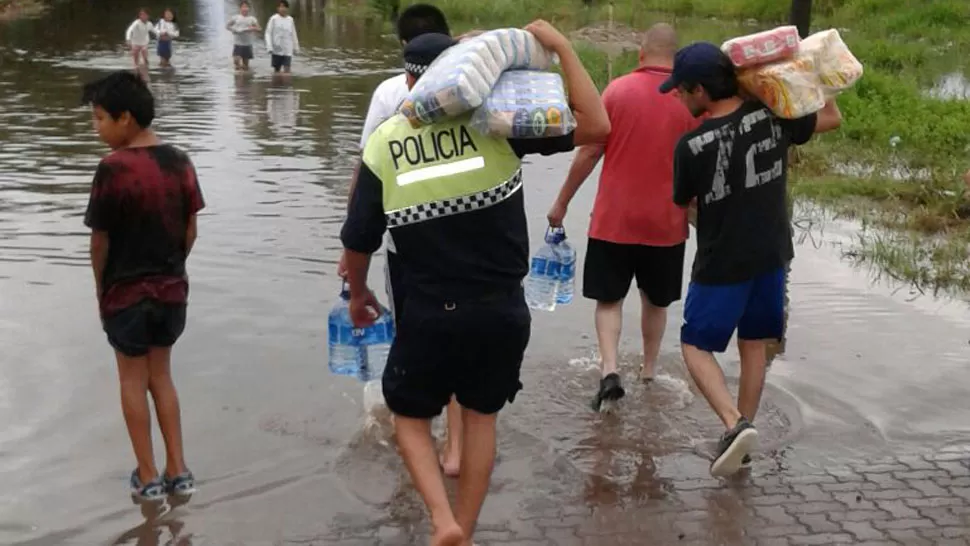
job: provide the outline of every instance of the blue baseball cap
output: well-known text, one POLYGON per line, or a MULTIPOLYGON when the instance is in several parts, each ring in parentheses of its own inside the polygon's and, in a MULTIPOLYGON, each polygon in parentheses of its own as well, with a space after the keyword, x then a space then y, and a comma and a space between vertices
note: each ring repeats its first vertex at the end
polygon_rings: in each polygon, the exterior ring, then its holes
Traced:
POLYGON ((692 84, 703 83, 718 80, 724 76, 722 65, 724 54, 715 44, 707 42, 696 42, 682 48, 675 55, 673 68, 670 76, 659 88, 660 93, 668 93, 685 83, 692 84))

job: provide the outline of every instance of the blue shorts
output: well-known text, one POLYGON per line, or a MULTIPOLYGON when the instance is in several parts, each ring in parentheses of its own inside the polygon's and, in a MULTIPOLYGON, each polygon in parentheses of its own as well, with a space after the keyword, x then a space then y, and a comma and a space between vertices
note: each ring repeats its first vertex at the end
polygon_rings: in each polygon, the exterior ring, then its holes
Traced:
POLYGON ((781 339, 784 327, 785 268, 781 267, 742 283, 721 285, 690 283, 685 301, 684 320, 681 330, 681 342, 709 352, 724 352, 736 328, 740 340, 781 339))
POLYGON ((157 53, 158 57, 164 60, 170 60, 172 56, 172 40, 159 40, 157 44, 157 53))

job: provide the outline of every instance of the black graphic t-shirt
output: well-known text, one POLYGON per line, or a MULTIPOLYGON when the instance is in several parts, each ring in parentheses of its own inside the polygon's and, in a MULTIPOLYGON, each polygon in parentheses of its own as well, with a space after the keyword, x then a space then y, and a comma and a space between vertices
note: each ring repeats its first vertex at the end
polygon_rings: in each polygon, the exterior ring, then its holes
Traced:
POLYGON ((724 117, 706 120, 699 128, 684 135, 676 147, 674 168, 674 202, 685 207, 697 198, 697 247, 691 280, 704 284, 727 284, 743 282, 783 265, 794 256, 787 203, 788 148, 808 142, 815 132, 816 114, 793 120, 780 119, 760 102, 746 102, 736 112, 724 117))
MULTIPOLYGON (((458 300, 478 297, 520 285, 529 268, 529 239, 524 206, 523 191, 519 189, 494 205, 463 213, 440 217, 395 228, 392 233, 398 257, 401 263, 407 291, 445 300, 458 300)), ((367 254, 376 252, 380 247, 387 224, 383 203, 383 183, 364 163, 360 170, 348 215, 340 235, 345 248, 367 254)), ((533 154, 548 155, 570 151, 575 147, 571 133, 560 137, 528 139, 508 139, 512 149, 520 158, 533 154)))
POLYGON ((103 159, 97 168, 84 221, 93 230, 107 232, 109 241, 108 257, 103 276, 101 308, 103 314, 108 315, 147 298, 173 304, 186 303, 188 287, 185 271, 187 226, 190 218, 205 206, 194 167, 186 153, 168 144, 147 147, 119 149, 103 159))

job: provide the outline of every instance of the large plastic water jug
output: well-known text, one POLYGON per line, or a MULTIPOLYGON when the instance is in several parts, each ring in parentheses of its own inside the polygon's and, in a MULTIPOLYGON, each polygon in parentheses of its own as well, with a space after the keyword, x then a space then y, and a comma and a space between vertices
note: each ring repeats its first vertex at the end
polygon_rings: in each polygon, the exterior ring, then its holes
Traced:
POLYGON ((556 247, 559 242, 558 236, 551 227, 545 234, 545 244, 539 248, 532 258, 529 274, 525 282, 525 297, 530 308, 535 310, 554 311, 557 302, 559 285, 561 281, 561 263, 556 247))
POLYGON ((330 312, 328 324, 329 366, 331 372, 338 375, 353 376, 359 376, 361 363, 360 352, 358 341, 360 336, 356 335, 355 328, 350 317, 349 305, 350 293, 348 287, 344 284, 338 300, 330 312))
POLYGON ((568 242, 563 228, 557 228, 561 230, 561 239, 554 247, 557 253, 560 264, 560 280, 557 292, 557 304, 562 305, 568 304, 572 302, 574 295, 576 265, 577 255, 575 249, 568 242))
POLYGON ((350 314, 349 304, 350 296, 349 289, 345 282, 338 301, 329 315, 329 367, 333 374, 359 377, 363 382, 378 379, 382 376, 394 337, 394 323, 390 312, 383 306, 376 310, 379 314, 374 323, 361 329, 354 326, 350 314))

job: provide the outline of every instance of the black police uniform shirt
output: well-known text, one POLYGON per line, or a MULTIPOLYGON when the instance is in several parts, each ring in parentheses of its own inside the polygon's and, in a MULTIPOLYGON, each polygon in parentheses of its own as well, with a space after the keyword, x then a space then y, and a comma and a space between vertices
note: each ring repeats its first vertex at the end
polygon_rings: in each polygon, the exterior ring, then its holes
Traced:
MULTIPOLYGON (((457 301, 482 297, 518 287, 529 270, 529 239, 524 204, 524 187, 501 202, 483 209, 438 218, 394 228, 392 232, 398 258, 404 272, 406 291, 445 301, 457 301)), ((346 221, 342 229, 341 238, 346 249, 371 255, 379 249, 387 226, 383 202, 383 187, 381 181, 366 164, 362 164, 346 221)), ((574 139, 571 133, 565 136, 539 139, 508 139, 509 144, 519 158, 532 154, 550 155, 574 150, 574 139)))
POLYGON ((674 165, 674 202, 685 207, 697 197, 697 247, 691 279, 700 284, 730 284, 743 282, 782 266, 794 257, 787 199, 788 150, 791 146, 807 143, 814 133, 817 118, 815 114, 793 120, 779 118, 760 102, 748 101, 729 116, 709 119, 680 139, 675 152, 674 165))

